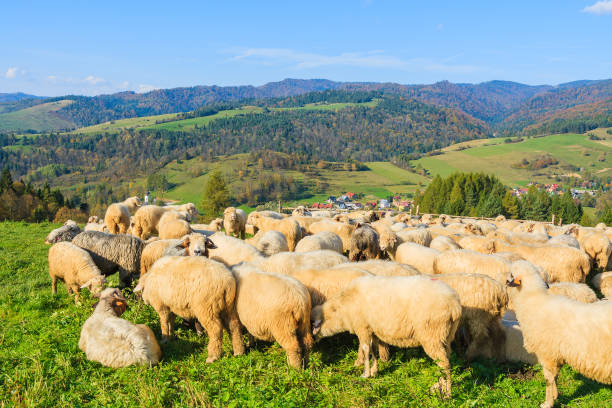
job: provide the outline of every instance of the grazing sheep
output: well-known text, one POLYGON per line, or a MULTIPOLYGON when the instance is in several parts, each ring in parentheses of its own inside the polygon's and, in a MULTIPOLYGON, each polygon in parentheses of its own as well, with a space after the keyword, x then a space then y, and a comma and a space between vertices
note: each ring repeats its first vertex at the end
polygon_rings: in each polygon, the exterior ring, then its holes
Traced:
POLYGON ((546 382, 546 398, 541 407, 552 408, 558 395, 556 379, 561 366, 566 363, 584 376, 606 384, 612 383, 612 322, 612 302, 598 302, 586 304, 561 296, 549 294, 547 286, 532 265, 524 261, 514 262, 506 284, 517 289, 510 292, 515 312, 523 333, 525 349, 536 354, 539 365, 541 364, 546 382))
POLYGON ((396 233, 396 234, 399 239, 400 243, 407 242, 411 242, 416 243, 423 246, 429 247, 430 244, 433 238, 430 230, 426 228, 418 228, 411 230, 405 229, 396 233))
POLYGON ((391 227, 391 230, 394 232, 398 232, 408 227, 405 223, 401 222, 396 222, 398 223, 394 223, 391 227))
POLYGON ((426 353, 443 371, 443 375, 434 387, 439 389, 444 397, 449 397, 451 389, 450 366, 450 347, 459 323, 462 309, 457 293, 444 283, 422 276, 400 277, 390 277, 372 276, 355 279, 337 296, 330 299, 322 305, 314 307, 311 313, 313 333, 317 338, 330 336, 345 331, 357 334, 364 357, 364 369, 362 377, 369 377, 377 374, 377 359, 373 353, 373 365, 370 367, 370 351, 379 341, 399 347, 415 347, 421 345, 426 353))
POLYGON ((170 212, 166 212, 161 218, 158 225, 159 238, 163 240, 168 239, 178 239, 186 235, 188 235, 194 232, 191 227, 189 223, 185 220, 181 219, 172 219, 172 213, 177 213, 174 211, 170 212), (166 218, 169 214, 171 216, 166 218))
POLYGON ((548 240, 546 244, 549 245, 564 245, 578 249, 580 249, 580 245, 579 243, 573 236, 565 234, 561 234, 561 235, 554 236, 548 240))
POLYGON ((343 245, 343 253, 348 252, 350 248, 351 244, 351 238, 352 234, 356 228, 356 226, 334 221, 326 220, 311 224, 309 230, 310 234, 315 234, 324 231, 332 232, 341 238, 343 245))
POLYGON ((84 228, 83 231, 92 231, 109 232, 108 229, 105 224, 93 223, 87 223, 84 228))
POLYGON ((299 241, 295 248, 295 252, 308 252, 325 249, 334 251, 340 254, 343 254, 343 243, 339 236, 332 232, 326 231, 322 231, 312 235, 306 236, 299 241))
POLYGON ((409 265, 415 268, 423 274, 434 274, 433 264, 434 260, 440 253, 438 250, 430 248, 411 242, 406 242, 398 246, 394 259, 396 262, 409 265))
POLYGON ((572 282, 583 283, 590 270, 591 264, 590 257, 582 251, 575 248, 564 246, 546 246, 514 245, 506 244, 504 240, 496 239, 492 241, 493 252, 513 252, 519 254, 528 261, 544 270, 549 276, 551 283, 558 282, 572 282))
POLYGON ((238 264, 242 262, 257 262, 265 258, 261 252, 252 245, 238 238, 228 236, 220 232, 219 232, 209 237, 216 247, 209 252, 209 258, 230 266, 238 264))
POLYGON ((247 224, 254 225, 253 220, 254 219, 258 217, 266 217, 281 220, 286 217, 282 214, 278 212, 265 210, 266 211, 254 211, 249 214, 247 218, 247 224))
POLYGON ((453 250, 442 253, 434 258, 432 267, 435 274, 451 274, 460 273, 467 274, 472 273, 485 275, 503 284, 510 270, 510 262, 502 258, 495 255, 489 255, 469 250, 453 250))
POLYGON ((161 357, 161 350, 151 329, 142 324, 136 325, 119 317, 127 310, 127 301, 117 288, 108 288, 103 291, 92 315, 85 322, 80 333, 79 347, 86 355, 88 360, 98 362, 105 366, 117 368, 133 365, 142 365, 151 366, 157 364, 161 357))
POLYGON ((304 206, 299 206, 293 210, 292 215, 293 216, 312 216, 311 212, 307 210, 304 206))
POLYGON ((593 260, 596 266, 600 268, 605 269, 608 264, 609 259, 612 252, 612 244, 606 235, 600 232, 593 232, 580 238, 579 241, 581 247, 593 260))
POLYGON ((74 238, 72 243, 86 250, 91 256, 96 265, 106 277, 107 276, 119 271, 120 287, 130 286, 133 278, 139 275, 141 255, 145 245, 143 241, 133 236, 120 234, 116 235, 93 231, 88 231, 81 233, 74 238))
POLYGON ((375 221, 379 219, 378 215, 375 211, 371 210, 361 210, 359 211, 355 211, 347 213, 348 218, 353 222, 370 223, 375 221))
POLYGON ((339 264, 348 262, 348 258, 334 251, 328 250, 317 250, 319 251, 306 252, 302 253, 286 252, 279 253, 266 258, 261 258, 253 263, 265 272, 287 275, 291 275, 295 272, 304 269, 321 269, 330 268, 339 264))
POLYGON ((289 250, 293 252, 298 242, 302 237, 302 231, 298 222, 291 218, 284 218, 280 220, 267 217, 260 214, 250 215, 251 222, 250 223, 256 227, 259 231, 267 232, 265 231, 274 230, 280 232, 286 237, 289 250))
POLYGON ((357 224, 357 227, 353 233, 351 239, 351 245, 349 249, 349 260, 354 261, 373 259, 377 258, 380 253, 379 239, 376 230, 367 224, 357 224))
POLYGON ((320 305, 332 297, 336 296, 352 281, 360 277, 369 276, 373 274, 359 268, 356 263, 346 263, 348 264, 337 265, 333 268, 319 269, 303 269, 294 271, 290 275, 304 285, 307 289, 310 295, 312 306, 320 305))
POLYGON ((141 205, 139 198, 135 196, 127 199, 122 202, 110 204, 105 214, 104 222, 111 234, 125 234, 130 226, 130 215, 141 205))
POLYGON ((67 220, 62 227, 55 229, 49 233, 45 240, 45 244, 53 244, 58 242, 67 241, 69 242, 73 240, 73 238, 81 232, 80 228, 78 226, 75 222, 71 220, 67 220))
POLYGON ((96 215, 94 215, 89 217, 87 223, 99 223, 100 220, 98 216, 96 215))
MULTIPOLYGON (((247 240, 248 243, 255 246, 263 255, 270 256, 282 252, 287 252, 289 250, 286 238, 282 233, 272 230, 264 232, 260 231, 253 237, 247 240)), ((301 243, 301 241, 297 244, 301 243)))
POLYGON ((131 224, 131 230, 132 234, 142 239, 147 239, 150 235, 158 233, 158 225, 161 218, 167 211, 171 211, 174 209, 170 207, 164 207, 153 205, 147 205, 139 208, 136 212, 132 223, 131 224))
POLYGON ((592 303, 598 301, 597 296, 593 290, 587 285, 582 283, 562 282, 558 282, 549 285, 548 293, 553 294, 564 296, 579 302, 586 303, 592 303))
POLYGON ((449 237, 441 235, 434 238, 431 242, 429 246, 430 248, 435 249, 441 252, 444 252, 450 250, 457 249, 461 249, 462 247, 449 237))
POLYGON ((531 233, 538 234, 547 235, 546 225, 540 222, 531 221, 527 221, 520 224, 513 229, 514 232, 525 233, 531 233))
POLYGON ((249 264, 242 263, 232 267, 232 272, 236 280, 236 309, 240 322, 253 337, 261 340, 278 342, 286 352, 288 364, 294 368, 307 367, 310 352, 313 344, 313 340, 310 330, 310 321, 311 301, 307 289, 297 280, 288 276, 266 273, 249 264))
POLYGON ((379 276, 412 276, 421 274, 418 270, 411 266, 387 260, 374 259, 355 263, 353 262, 344 264, 340 264, 333 267, 334 269, 349 268, 358 268, 379 276))
POLYGON ((172 336, 175 316, 179 316, 185 319, 197 319, 206 331, 209 339, 207 363, 218 360, 222 353, 223 328, 228 326, 232 341, 234 355, 244 354, 244 346, 240 328, 240 322, 235 308, 236 282, 231 272, 222 264, 204 257, 196 257, 166 256, 157 261, 148 273, 140 281, 134 292, 142 291, 142 297, 145 303, 151 305, 159 315, 162 334, 162 342, 166 341, 172 336))
POLYGON ((69 242, 58 242, 49 249, 48 259, 49 265, 49 272, 52 283, 52 293, 57 294, 57 279, 63 280, 69 293, 75 293, 75 303, 79 302, 79 293, 81 288, 88 288, 94 296, 99 294, 105 286, 105 278, 95 264, 88 252, 69 242))
MULTIPOLYGON (((464 329, 469 340, 467 346, 465 357, 469 361, 480 355, 489 358, 494 357, 499 361, 504 361, 505 337, 501 323, 501 319, 508 305, 508 296, 504 285, 485 275, 459 273, 455 274, 432 275, 455 290, 459 296, 462 308, 460 327, 464 329)), ((456 333, 458 337, 461 330, 456 333)))
POLYGON ((550 237, 546 234, 525 233, 508 231, 504 229, 499 229, 487 234, 487 238, 494 239, 501 239, 511 244, 524 244, 539 245, 546 244, 550 237))
POLYGON ((141 277, 148 272, 154 263, 163 256, 171 255, 174 256, 203 256, 208 257, 209 253, 209 249, 216 249, 216 247, 210 239, 200 234, 195 233, 186 236, 181 239, 159 240, 150 243, 145 246, 142 252, 140 262, 140 275, 141 277))
POLYGON ((224 218, 223 225, 226 233, 230 235, 238 238, 245 239, 246 214, 244 210, 233 207, 229 207, 224 210, 224 218))

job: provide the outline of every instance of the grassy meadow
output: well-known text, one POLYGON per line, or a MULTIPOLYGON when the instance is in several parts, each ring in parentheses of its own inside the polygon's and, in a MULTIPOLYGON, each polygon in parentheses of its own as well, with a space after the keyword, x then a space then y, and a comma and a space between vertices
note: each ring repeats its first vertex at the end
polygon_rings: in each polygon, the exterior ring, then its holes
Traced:
MULTIPOLYGON (((454 352, 452 358, 453 398, 443 401, 428 391, 439 375, 438 367, 419 349, 392 349, 392 360, 381 364, 378 376, 372 379, 360 379, 360 369, 352 366, 357 354, 357 338, 348 334, 325 339, 314 346, 310 366, 302 371, 288 368, 283 350, 274 343, 259 342, 243 356, 234 357, 226 334, 223 359, 211 364, 205 364, 207 338, 178 325, 175 339, 162 346, 163 361, 154 368, 134 367, 111 369, 87 360, 78 347, 81 326, 91 313, 94 301, 85 290, 81 306, 75 305, 61 282, 58 286, 58 295, 51 295, 47 264, 48 247, 43 243, 45 235, 58 225, 2 222, 0 226, 0 280, 2 287, 0 294, 0 407, 68 407, 83 406, 106 407, 179 407, 194 406, 217 407, 302 407, 309 406, 342 407, 535 407, 543 400, 545 384, 540 368, 512 364, 498 365, 488 360, 478 360, 466 367, 460 354, 454 352)), ((586 379, 565 366, 559 378, 559 406, 584 407, 603 407, 612 405, 612 388, 586 379)), ((159 319, 153 309, 127 294, 130 307, 123 317, 131 322, 147 324, 160 337, 159 319)), ((111 284, 117 284, 116 277, 112 277, 111 284)))
POLYGON ((504 139, 500 138, 465 142, 442 149, 443 154, 439 155, 424 157, 413 162, 414 166, 418 164, 428 170, 430 175, 436 175, 447 176, 456 171, 470 172, 477 171, 491 172, 500 178, 502 182, 510 186, 525 185, 530 181, 549 183, 554 182, 556 176, 580 174, 563 168, 564 165, 571 165, 585 169, 599 175, 612 176, 612 136, 602 131, 599 135, 605 140, 590 140, 586 134, 559 134, 533 138, 526 138, 522 141, 517 143, 504 143, 504 139), (530 161, 545 154, 549 154, 558 160, 559 164, 542 169, 536 170, 513 168, 512 165, 518 163, 524 158, 530 161))
POLYGON ((4 129, 27 130, 43 131, 49 128, 64 129, 73 128, 75 124, 59 117, 54 113, 73 102, 70 100, 61 100, 59 101, 44 103, 16 111, 0 114, 0 132, 4 129))

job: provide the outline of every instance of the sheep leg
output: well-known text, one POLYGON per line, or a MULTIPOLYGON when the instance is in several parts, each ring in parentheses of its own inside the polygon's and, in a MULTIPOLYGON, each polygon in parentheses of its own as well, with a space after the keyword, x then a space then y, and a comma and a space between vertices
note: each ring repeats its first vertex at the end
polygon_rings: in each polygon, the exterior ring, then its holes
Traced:
POLYGON ((354 365, 355 367, 362 366, 364 363, 364 356, 363 349, 360 347, 359 346, 357 358, 355 361, 354 365))
POLYGON ((245 348, 242 333, 242 326, 239 320, 236 312, 235 311, 230 315, 228 324, 229 326, 229 332, 232 342, 234 356, 241 355, 245 354, 245 348))
POLYGON ((432 358, 441 369, 443 374, 439 379, 437 383, 430 388, 434 392, 440 392, 442 398, 446 398, 450 397, 451 391, 451 376, 449 356, 450 356, 450 339, 449 339, 446 346, 440 342, 426 344, 422 344, 424 350, 429 357, 432 358))
POLYGON ((222 321, 218 317, 208 318, 207 320, 203 318, 197 318, 203 325, 207 333, 209 338, 209 342, 207 347, 208 357, 206 360, 207 363, 211 363, 219 359, 222 353, 223 327, 222 321))
POLYGON ((302 359, 302 355, 297 333, 293 331, 289 333, 273 333, 274 337, 285 351, 286 351, 288 364, 292 367, 297 368, 301 368, 302 359))
POLYGON ((556 383, 556 379, 559 371, 559 366, 557 363, 549 361, 543 361, 538 358, 542 365, 543 370, 543 374, 545 378, 546 382, 546 397, 545 402, 540 405, 541 408, 552 408, 554 405, 554 403, 558 396, 558 392, 556 383))
POLYGON ((246 347, 249 348, 254 347, 255 345, 255 339, 253 335, 247 332, 247 342, 246 347))
POLYGON ((390 360, 390 353, 389 346, 385 343, 379 340, 377 340, 378 357, 380 360, 385 362, 390 360))
POLYGON ((80 288, 77 286, 73 286, 72 289, 75 295, 75 304, 79 305, 80 303, 79 298, 79 294, 80 288))
MULTIPOLYGON (((375 353, 372 351, 372 364, 370 370, 370 376, 375 377, 378 371, 378 361, 375 353)), ((371 346, 372 350, 376 348, 380 348, 380 344, 377 337, 373 336, 372 340, 372 344, 371 346)))
POLYGON ((363 378, 367 378, 371 376, 370 363, 370 355, 372 340, 372 334, 365 332, 357 333, 358 338, 360 343, 359 347, 363 352, 363 359, 364 367, 363 374, 360 376, 363 378))
POLYGON ((161 343, 166 343, 171 337, 173 333, 173 328, 175 317, 173 313, 168 309, 165 309, 158 311, 160 318, 160 323, 162 334, 162 338, 161 343))
POLYGON ((311 351, 314 344, 314 340, 312 337, 310 329, 310 325, 307 324, 303 326, 303 330, 300 330, 299 336, 298 340, 300 341, 300 345, 302 349, 302 358, 304 367, 307 367, 309 363, 309 356, 311 351))
POLYGON ((52 276, 51 278, 52 282, 52 294, 56 294, 57 292, 57 278, 56 276, 52 276))

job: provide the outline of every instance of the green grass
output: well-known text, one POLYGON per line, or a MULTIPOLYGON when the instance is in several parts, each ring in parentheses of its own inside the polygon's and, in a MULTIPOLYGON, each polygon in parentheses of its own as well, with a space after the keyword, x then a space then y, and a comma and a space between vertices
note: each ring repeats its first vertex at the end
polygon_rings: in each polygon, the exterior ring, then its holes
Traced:
POLYGON ((66 129, 75 127, 74 123, 58 117, 55 112, 68 105, 73 102, 70 100, 60 100, 60 101, 44 103, 27 108, 12 112, 0 114, 0 130, 13 131, 29 130, 42 131, 66 129))
POLYGON ((612 175, 612 146, 608 145, 609 140, 599 141, 589 140, 586 135, 578 134, 559 134, 542 137, 527 139, 518 143, 503 143, 502 139, 490 139, 482 141, 463 142, 463 146, 474 146, 463 150, 458 150, 456 145, 443 149, 443 154, 434 156, 424 157, 413 162, 416 166, 418 162, 433 175, 446 176, 456 171, 483 171, 496 174, 503 182, 509 185, 524 185, 531 180, 550 183, 555 181, 556 177, 581 172, 575 172, 562 169, 562 165, 571 165, 583 168, 599 175, 612 175), (549 154, 559 160, 559 165, 552 166, 539 170, 517 169, 510 167, 524 158, 531 160, 544 154, 549 154), (604 152, 606 156, 604 162, 598 159, 604 152))
POLYGON ((117 120, 81 128, 77 129, 70 133, 94 133, 103 132, 114 133, 119 132, 124 129, 136 128, 154 125, 156 121, 176 118, 178 114, 174 113, 172 114, 167 114, 148 116, 117 120))
MULTIPOLYGON (((326 339, 315 345, 310 366, 302 371, 287 368, 285 353, 277 344, 260 342, 244 356, 232 357, 229 339, 225 337, 223 358, 212 364, 205 364, 207 336, 200 337, 178 324, 175 339, 162 346, 163 360, 155 368, 135 367, 113 369, 88 361, 78 347, 81 327, 92 311, 93 300, 85 290, 81 306, 76 306, 60 282, 57 295, 51 295, 47 264, 47 247, 43 242, 45 235, 57 225, 2 222, 0 226, 0 283, 0 302, 0 406, 72 407, 77 406, 112 407, 184 407, 188 406, 311 407, 535 407, 544 399, 545 383, 540 369, 508 364, 498 365, 488 360, 478 360, 466 367, 460 355, 452 353, 453 391, 451 400, 443 401, 427 391, 439 374, 437 367, 420 349, 392 349, 392 360, 381 365, 378 377, 371 379, 359 378, 360 370, 352 365, 357 355, 357 342, 354 336, 346 334, 326 339)), ((584 407, 603 407, 612 405, 612 389, 589 380, 564 367, 559 377, 559 406, 584 407)), ((129 321, 146 324, 160 337, 159 319, 152 309, 129 295, 129 308, 123 317, 129 321)))

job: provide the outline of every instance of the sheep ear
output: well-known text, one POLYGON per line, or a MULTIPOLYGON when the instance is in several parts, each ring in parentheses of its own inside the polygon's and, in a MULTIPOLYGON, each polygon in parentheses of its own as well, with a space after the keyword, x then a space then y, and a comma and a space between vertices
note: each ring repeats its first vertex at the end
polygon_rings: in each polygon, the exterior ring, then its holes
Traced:
POLYGON ((190 244, 190 239, 187 235, 182 241, 180 245, 184 248, 188 248, 190 244))
POLYGON ((514 280, 508 280, 506 283, 507 286, 512 287, 520 287, 521 285, 521 279, 517 278, 512 279, 514 280))
POLYGON ((359 228, 363 226, 363 223, 362 222, 358 222, 356 223, 355 224, 356 228, 359 228))
POLYGON ((211 249, 217 249, 217 247, 212 240, 208 239, 206 239, 205 246, 206 248, 211 249))

